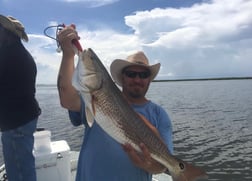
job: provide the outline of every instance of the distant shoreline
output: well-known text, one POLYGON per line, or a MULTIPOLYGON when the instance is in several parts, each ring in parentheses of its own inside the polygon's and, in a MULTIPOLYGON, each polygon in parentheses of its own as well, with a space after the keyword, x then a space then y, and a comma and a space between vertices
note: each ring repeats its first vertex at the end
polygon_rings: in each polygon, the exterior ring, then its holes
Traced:
MULTIPOLYGON (((204 81, 219 80, 237 80, 248 79, 252 79, 252 77, 221 77, 219 78, 200 78, 184 79, 171 79, 157 80, 153 80, 153 82, 168 82, 183 81, 204 81)), ((56 84, 37 84, 37 86, 56 86, 56 84)))
POLYGON ((217 80, 237 80, 248 79, 252 79, 252 77, 220 77, 218 78, 199 78, 183 79, 173 79, 157 80, 153 80, 153 82, 164 82, 179 81, 202 81, 217 80))

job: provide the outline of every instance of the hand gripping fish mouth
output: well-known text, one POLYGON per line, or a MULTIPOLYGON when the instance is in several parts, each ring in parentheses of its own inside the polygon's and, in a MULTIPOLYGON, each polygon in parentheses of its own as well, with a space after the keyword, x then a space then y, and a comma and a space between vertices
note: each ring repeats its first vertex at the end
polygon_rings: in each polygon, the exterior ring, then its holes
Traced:
POLYGON ((123 96, 120 90, 115 84, 104 66, 98 57, 93 51, 92 49, 87 49, 80 53, 79 54, 79 60, 74 73, 72 81, 73 85, 82 97, 85 103, 85 111, 88 124, 91 127, 94 121, 109 135, 119 143, 122 144, 131 144, 136 150, 140 150, 139 145, 143 142, 149 150, 152 158, 167 168, 174 181, 194 181, 200 178, 207 178, 206 172, 200 168, 181 160, 170 154, 169 150, 158 134, 143 118, 136 113, 123 96))

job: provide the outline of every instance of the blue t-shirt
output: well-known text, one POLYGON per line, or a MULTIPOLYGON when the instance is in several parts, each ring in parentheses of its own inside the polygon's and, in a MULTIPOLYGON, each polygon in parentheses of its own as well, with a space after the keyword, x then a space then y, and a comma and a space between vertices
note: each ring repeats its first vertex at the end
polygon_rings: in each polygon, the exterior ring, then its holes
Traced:
MULTIPOLYGON (((89 127, 86 120, 84 107, 84 102, 82 102, 82 109, 81 113, 69 111, 69 115, 71 120, 74 125, 78 125, 82 123, 85 125, 85 133, 83 142, 80 153, 76 178, 76 181, 151 181, 153 176, 149 173, 135 166, 122 148, 122 146, 112 138, 95 122, 92 127, 89 127)), ((150 101, 145 104, 140 106, 138 105, 132 105, 133 109, 137 112, 141 114, 155 126, 158 130, 161 136, 167 145, 171 153, 173 153, 172 132, 172 125, 167 113, 161 107, 150 101)))

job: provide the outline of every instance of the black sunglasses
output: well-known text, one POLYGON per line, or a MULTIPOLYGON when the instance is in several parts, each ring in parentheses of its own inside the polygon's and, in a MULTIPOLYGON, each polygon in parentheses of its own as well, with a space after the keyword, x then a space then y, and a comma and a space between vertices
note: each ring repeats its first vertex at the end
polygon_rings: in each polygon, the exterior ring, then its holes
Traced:
POLYGON ((139 78, 144 79, 148 78, 151 74, 150 71, 137 72, 135 71, 125 71, 123 72, 127 77, 132 78, 136 78, 137 74, 139 77, 139 78))

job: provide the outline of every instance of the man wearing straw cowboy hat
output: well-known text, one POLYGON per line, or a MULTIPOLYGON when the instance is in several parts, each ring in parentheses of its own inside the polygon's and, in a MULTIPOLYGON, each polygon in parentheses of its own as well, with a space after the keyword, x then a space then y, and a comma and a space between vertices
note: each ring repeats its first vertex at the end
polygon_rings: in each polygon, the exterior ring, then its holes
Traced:
POLYGON ((36 75, 37 71, 35 62, 33 58, 23 45, 21 39, 27 42, 28 38, 22 23, 13 17, 0 15, 0 83, 1 87, 0 92, 0 129, 2 133, 1 140, 2 138, 2 146, 5 165, 8 181, 36 181, 35 162, 34 157, 32 152, 33 148, 34 140, 33 134, 36 129, 38 116, 39 116, 41 112, 37 101, 35 98, 35 89, 36 75))
MULTIPOLYGON (((83 102, 79 95, 72 85, 71 81, 74 69, 74 57, 75 53, 72 47, 72 39, 79 39, 78 35, 73 26, 68 26, 58 33, 58 38, 59 42, 63 51, 63 55, 58 78, 58 88, 61 104, 64 108, 68 109, 70 118, 74 125, 84 124, 85 128, 85 133, 83 142, 79 157, 76 181, 99 181, 103 180, 108 181, 152 181, 152 173, 160 173, 164 171, 164 167, 151 158, 148 150, 143 144, 139 146, 143 153, 139 155, 130 145, 124 145, 122 146, 106 134, 95 121, 91 129, 87 123, 85 116, 85 102, 83 102)), ((151 81, 155 78, 160 68, 160 64, 150 65, 148 60, 144 53, 140 51, 129 56, 126 60, 118 59, 111 64, 110 69, 112 77, 117 84, 122 87, 122 92, 125 97, 132 106, 134 110, 142 115, 149 121, 148 124, 156 133, 160 135, 173 154, 172 133, 172 129, 171 122, 165 110, 145 97, 151 81)))

